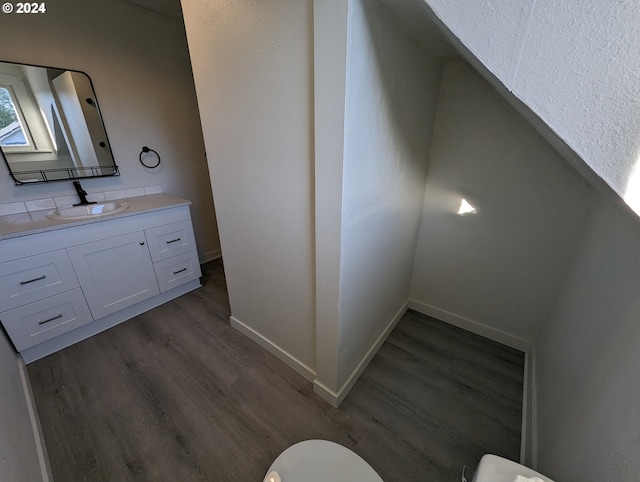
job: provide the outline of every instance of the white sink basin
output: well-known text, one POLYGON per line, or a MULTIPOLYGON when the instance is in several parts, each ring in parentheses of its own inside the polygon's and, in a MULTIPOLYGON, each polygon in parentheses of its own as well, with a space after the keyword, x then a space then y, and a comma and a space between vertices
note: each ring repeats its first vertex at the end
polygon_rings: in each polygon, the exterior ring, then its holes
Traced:
POLYGON ((77 206, 75 206, 64 208, 58 208, 46 214, 46 218, 57 220, 69 220, 90 219, 98 217, 116 214, 126 210, 130 205, 126 202, 107 202, 103 203, 77 206))

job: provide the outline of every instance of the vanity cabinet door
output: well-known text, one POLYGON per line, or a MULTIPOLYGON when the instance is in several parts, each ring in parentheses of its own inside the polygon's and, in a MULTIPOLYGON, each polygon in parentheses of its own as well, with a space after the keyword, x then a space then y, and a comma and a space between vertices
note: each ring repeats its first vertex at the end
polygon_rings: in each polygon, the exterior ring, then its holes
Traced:
POLYGON ((81 285, 93 317, 98 319, 158 294, 159 290, 145 236, 142 231, 128 234, 68 248, 68 253, 81 285))

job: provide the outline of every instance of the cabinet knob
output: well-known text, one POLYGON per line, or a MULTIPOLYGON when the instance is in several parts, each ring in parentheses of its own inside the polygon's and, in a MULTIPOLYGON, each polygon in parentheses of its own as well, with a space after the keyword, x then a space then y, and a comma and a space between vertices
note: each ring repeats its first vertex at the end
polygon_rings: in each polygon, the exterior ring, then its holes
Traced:
POLYGON ((142 246, 146 245, 145 244, 145 242, 140 242, 139 244, 142 246))

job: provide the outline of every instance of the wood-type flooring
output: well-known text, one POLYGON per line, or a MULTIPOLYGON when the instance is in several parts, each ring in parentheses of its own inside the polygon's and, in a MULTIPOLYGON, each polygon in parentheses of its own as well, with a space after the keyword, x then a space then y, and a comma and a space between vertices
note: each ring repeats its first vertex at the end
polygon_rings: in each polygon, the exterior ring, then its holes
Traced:
POLYGON ((410 310, 405 314, 338 410, 314 395, 311 383, 229 325, 229 308, 221 259, 204 265, 203 287, 107 331, 27 366, 55 481, 262 481, 273 460, 288 446, 306 439, 328 439, 346 446, 364 458, 385 481, 459 481, 463 464, 473 470, 484 453, 492 453, 519 460, 524 359, 522 353, 410 310))

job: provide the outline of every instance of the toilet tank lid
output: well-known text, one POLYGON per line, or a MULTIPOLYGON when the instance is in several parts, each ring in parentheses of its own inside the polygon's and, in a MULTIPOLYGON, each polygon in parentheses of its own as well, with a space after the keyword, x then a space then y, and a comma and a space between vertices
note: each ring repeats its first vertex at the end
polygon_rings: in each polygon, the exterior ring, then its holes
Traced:
POLYGON ((488 454, 483 456, 473 478, 473 482, 552 482, 554 481, 527 467, 512 461, 495 455, 488 454))

